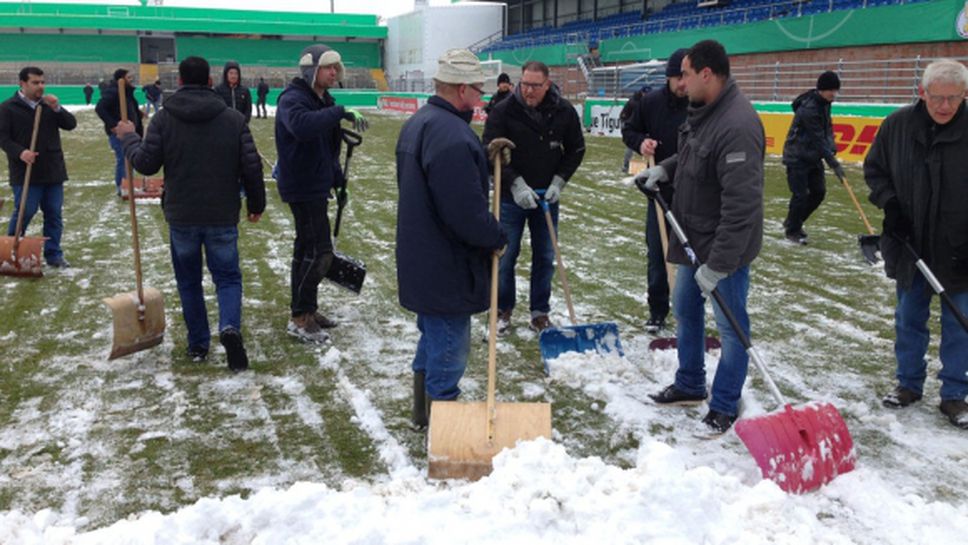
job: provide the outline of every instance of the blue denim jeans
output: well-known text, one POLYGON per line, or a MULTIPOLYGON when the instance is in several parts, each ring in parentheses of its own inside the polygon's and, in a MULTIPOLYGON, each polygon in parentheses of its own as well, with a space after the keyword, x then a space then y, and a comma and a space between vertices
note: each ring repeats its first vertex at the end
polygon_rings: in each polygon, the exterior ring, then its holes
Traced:
POLYGON ((145 107, 145 115, 149 114, 153 108, 156 114, 159 110, 160 100, 154 101, 150 100, 146 100, 145 107))
MULTIPOLYGON (((529 228, 531 240, 532 256, 529 299, 531 316, 547 315, 550 311, 551 284, 555 269, 555 255, 548 230, 544 212, 540 206, 531 210, 523 209, 512 201, 501 201, 501 224, 508 238, 507 248, 499 263, 499 285, 498 308, 503 311, 513 310, 516 302, 515 269, 525 225, 529 228)), ((549 207, 557 234, 557 228, 559 207, 558 203, 550 203, 549 207)))
POLYGON ((412 370, 416 373, 425 373, 425 389, 428 396, 435 400, 451 400, 457 398, 460 393, 459 382, 465 372, 470 350, 470 315, 463 314, 453 315, 439 315, 417 314, 417 325, 421 335, 417 347, 417 351, 412 363, 412 370))
POLYGON ((114 151, 116 159, 115 178, 116 189, 119 195, 122 181, 126 174, 125 169, 125 161, 122 142, 114 135, 112 134, 108 136, 110 148, 114 151))
MULTIPOLYGON (((896 332, 895 353, 897 361, 896 376, 901 386, 921 394, 926 376, 926 364, 925 357, 929 343, 928 321, 930 317, 930 303, 934 293, 922 275, 918 271, 914 277, 910 289, 897 288, 897 304, 895 314, 895 326, 896 332)), ((941 304, 941 340, 939 354, 942 366, 938 376, 942 383, 939 396, 943 400, 964 400, 968 393, 968 335, 946 304, 941 304)), ((968 292, 948 293, 954 303, 964 314, 968 314, 968 292)))
POLYGON ((667 271, 665 264, 665 258, 662 247, 657 216, 657 206, 651 198, 648 203, 646 222, 647 266, 648 302, 651 317, 657 319, 664 319, 669 314, 669 287, 667 271))
POLYGON ((179 226, 169 225, 172 262, 182 307, 182 312, 188 332, 189 347, 209 347, 211 338, 202 282, 203 247, 205 260, 215 285, 219 312, 219 333, 229 327, 241 330, 242 276, 239 264, 239 255, 237 246, 238 232, 237 226, 179 226))
MULTIPOLYGON (((39 208, 42 212, 44 221, 42 233, 47 239, 44 245, 44 258, 49 263, 57 262, 64 258, 60 243, 63 231, 62 209, 64 197, 63 184, 51 185, 30 185, 26 202, 22 232, 26 232, 29 223, 39 208)), ((14 202, 13 210, 7 231, 8 236, 15 236, 17 219, 23 188, 22 184, 13 186, 14 202)))
MULTIPOLYGON (((694 277, 697 267, 680 265, 677 272, 674 299, 674 309, 677 321, 678 353, 679 367, 676 374, 675 386, 686 393, 700 395, 706 393, 706 378, 704 365, 705 345, 705 300, 694 277)), ((748 369, 749 357, 739 338, 717 304, 713 301, 714 313, 722 345, 721 356, 713 382, 709 406, 711 410, 730 415, 738 415, 738 406, 748 369)), ((750 326, 746 306, 749 284, 749 266, 739 269, 719 282, 717 288, 743 329, 746 336, 750 335, 750 326)))

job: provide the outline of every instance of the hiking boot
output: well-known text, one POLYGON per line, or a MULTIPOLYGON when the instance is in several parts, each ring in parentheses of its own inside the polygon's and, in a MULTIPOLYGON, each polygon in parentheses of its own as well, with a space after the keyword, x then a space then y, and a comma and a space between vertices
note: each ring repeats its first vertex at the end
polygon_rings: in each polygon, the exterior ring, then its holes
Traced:
POLYGON ((505 335, 509 332, 512 312, 512 310, 499 310, 497 316, 497 333, 499 337, 505 335))
POLYGON ((320 328, 325 329, 329 329, 337 327, 337 322, 331 320, 317 311, 313 315, 314 320, 320 328))
POLYGON ((290 321, 287 327, 287 333, 299 339, 304 342, 319 344, 323 344, 329 340, 329 334, 325 333, 316 321, 313 313, 305 313, 298 316, 293 316, 290 321))
POLYGON ((540 333, 544 330, 553 327, 553 325, 547 315, 540 315, 532 318, 529 326, 534 332, 540 333))
POLYGON ((952 424, 962 429, 968 430, 968 404, 962 399, 953 399, 949 400, 942 400, 939 407, 941 412, 947 417, 952 424))
POLYGON ((649 397, 658 404, 667 405, 678 405, 682 406, 689 405, 696 405, 706 400, 707 396, 705 392, 701 395, 689 394, 679 390, 674 384, 668 386, 661 391, 655 394, 649 394, 649 397))
POLYGON ((207 357, 208 351, 208 347, 196 346, 189 346, 186 351, 186 355, 191 361, 196 363, 205 361, 207 357))
POLYGON ((661 330, 665 328, 665 317, 657 318, 653 316, 649 318, 645 325, 646 332, 651 333, 656 333, 661 330))
POLYGON ((786 239, 796 244, 801 245, 808 245, 807 234, 801 230, 800 231, 791 233, 790 231, 785 234, 786 239))
POLYGON ((737 418, 736 416, 718 412, 710 409, 706 416, 702 419, 702 423, 709 428, 711 435, 716 436, 726 433, 731 427, 737 418))
POLYGON ((63 269, 70 268, 71 266, 67 260, 62 257, 54 259, 47 261, 47 266, 54 268, 58 268, 63 269))
POLYGON ((906 407, 917 401, 922 400, 922 394, 898 385, 894 389, 891 393, 887 394, 882 400, 882 404, 886 407, 891 408, 901 408, 906 407))
POLYGON ((241 333, 237 329, 229 327, 223 330, 220 334, 220 344, 224 347, 227 357, 229 369, 235 372, 245 371, 248 367, 248 359, 246 351, 244 347, 241 333))

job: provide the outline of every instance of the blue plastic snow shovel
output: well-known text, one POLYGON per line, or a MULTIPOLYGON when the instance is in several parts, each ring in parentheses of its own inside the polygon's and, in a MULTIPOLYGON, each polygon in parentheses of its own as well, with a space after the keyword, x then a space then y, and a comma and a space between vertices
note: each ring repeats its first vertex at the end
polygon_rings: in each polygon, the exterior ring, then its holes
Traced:
POLYGON ((548 202, 543 197, 543 191, 536 192, 542 197, 540 203, 545 215, 563 287, 570 320, 572 325, 551 327, 542 331, 539 337, 539 342, 545 373, 549 373, 549 361, 566 352, 579 352, 594 351, 601 354, 616 353, 620 356, 624 356, 619 337, 617 323, 609 322, 579 325, 573 307, 566 269, 562 260, 548 202))

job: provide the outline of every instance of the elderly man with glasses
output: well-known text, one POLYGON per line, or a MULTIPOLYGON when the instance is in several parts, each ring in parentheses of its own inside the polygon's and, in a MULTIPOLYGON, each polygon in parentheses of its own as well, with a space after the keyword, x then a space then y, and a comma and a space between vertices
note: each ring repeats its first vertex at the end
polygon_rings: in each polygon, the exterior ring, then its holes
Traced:
MULTIPOLYGON (((895 345, 897 387, 883 399, 884 405, 893 408, 905 407, 921 399, 926 375, 925 357, 929 343, 928 325, 932 288, 916 266, 916 259, 904 246, 909 243, 930 268, 962 313, 968 313, 968 152, 968 117, 965 113, 965 95, 968 88, 968 68, 956 61, 943 59, 927 65, 918 91, 920 100, 893 113, 884 120, 864 164, 865 179, 871 190, 870 200, 885 212, 881 245, 887 275, 896 280, 895 345)), ((940 411, 957 427, 968 430, 968 333, 946 305, 941 307, 940 373, 940 411)))

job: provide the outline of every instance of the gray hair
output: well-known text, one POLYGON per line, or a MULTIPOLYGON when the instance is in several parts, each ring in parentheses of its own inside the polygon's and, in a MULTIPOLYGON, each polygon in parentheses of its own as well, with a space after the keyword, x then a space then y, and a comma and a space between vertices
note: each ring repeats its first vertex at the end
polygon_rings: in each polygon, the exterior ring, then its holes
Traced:
POLYGON ((929 64, 924 71, 921 81, 922 88, 926 89, 934 83, 949 84, 959 85, 963 90, 968 90, 968 67, 961 63, 952 59, 939 59, 929 64))

